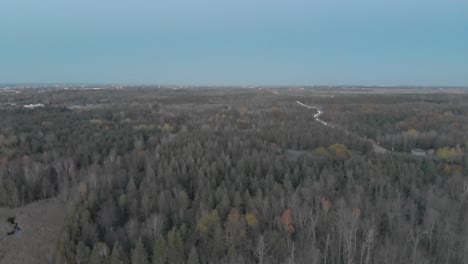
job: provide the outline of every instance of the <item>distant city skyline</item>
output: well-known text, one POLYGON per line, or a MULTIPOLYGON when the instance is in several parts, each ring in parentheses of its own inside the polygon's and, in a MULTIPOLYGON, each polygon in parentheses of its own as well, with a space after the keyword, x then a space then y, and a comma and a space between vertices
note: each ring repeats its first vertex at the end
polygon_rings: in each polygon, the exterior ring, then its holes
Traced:
POLYGON ((217 1, 213 0, 183 1, 105 0, 98 1, 22 0, 5 0, 0 3, 0 83, 88 83, 232 86, 260 85, 299 86, 341 85, 422 86, 468 86, 468 1, 449 0, 445 1, 423 0, 403 1, 356 0, 344 1, 334 0, 302 1, 256 0, 217 1))

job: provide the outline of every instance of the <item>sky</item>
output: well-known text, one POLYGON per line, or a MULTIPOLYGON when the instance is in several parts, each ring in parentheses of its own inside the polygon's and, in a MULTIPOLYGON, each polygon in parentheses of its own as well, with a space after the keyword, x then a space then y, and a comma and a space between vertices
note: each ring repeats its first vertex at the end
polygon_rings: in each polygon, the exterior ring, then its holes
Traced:
POLYGON ((199 85, 429 85, 468 86, 468 1, 464 0, 278 0, 44 0, 0 0, 0 83, 109 83, 199 85))

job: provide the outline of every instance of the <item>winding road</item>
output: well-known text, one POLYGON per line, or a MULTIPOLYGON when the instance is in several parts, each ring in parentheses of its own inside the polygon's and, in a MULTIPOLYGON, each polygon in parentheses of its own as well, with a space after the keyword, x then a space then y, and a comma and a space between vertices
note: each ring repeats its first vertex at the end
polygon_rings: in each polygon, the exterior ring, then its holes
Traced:
MULTIPOLYGON (((304 107, 308 109, 314 109, 318 110, 316 114, 314 114, 314 119, 318 122, 325 126, 326 126, 342 130, 346 135, 351 134, 347 129, 339 125, 324 121, 324 120, 320 119, 320 116, 324 113, 322 109, 318 106, 310 105, 305 104, 297 100, 296 103, 303 107, 304 107)), ((382 154, 391 152, 391 151, 383 147, 373 140, 366 137, 363 137, 357 134, 353 133, 352 134, 363 140, 371 143, 374 151, 375 153, 382 154)), ((269 89, 265 89, 269 92, 279 96, 281 95, 278 91, 269 89)), ((333 94, 332 97, 334 96, 333 94)))
MULTIPOLYGON (((344 131, 345 134, 352 134, 347 129, 340 126, 339 125, 330 123, 320 119, 320 116, 324 113, 321 109, 321 108, 317 106, 309 105, 303 103, 299 101, 296 101, 296 103, 303 107, 310 109, 317 109, 317 113, 313 116, 315 120, 323 125, 330 127, 336 128, 344 131)), ((377 153, 381 154, 391 152, 385 148, 381 146, 373 140, 356 134, 355 136, 359 137, 361 139, 369 142, 372 144, 374 152, 377 153)))

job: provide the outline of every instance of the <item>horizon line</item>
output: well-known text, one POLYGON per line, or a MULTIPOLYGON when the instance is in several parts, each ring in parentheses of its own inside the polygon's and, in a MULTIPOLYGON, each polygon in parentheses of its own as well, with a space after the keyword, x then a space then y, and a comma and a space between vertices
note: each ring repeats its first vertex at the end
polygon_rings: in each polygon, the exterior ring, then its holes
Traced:
POLYGON ((0 81, 0 86, 62 86, 66 85, 81 86, 149 86, 176 87, 225 87, 248 88, 271 87, 279 88, 284 87, 340 87, 344 88, 361 87, 365 87, 370 88, 374 87, 383 88, 424 88, 468 88, 468 84, 466 85, 414 85, 398 84, 394 85, 378 84, 306 84, 302 85, 294 84, 173 84, 151 83, 130 83, 108 82, 23 82, 11 82, 1 83, 0 81))

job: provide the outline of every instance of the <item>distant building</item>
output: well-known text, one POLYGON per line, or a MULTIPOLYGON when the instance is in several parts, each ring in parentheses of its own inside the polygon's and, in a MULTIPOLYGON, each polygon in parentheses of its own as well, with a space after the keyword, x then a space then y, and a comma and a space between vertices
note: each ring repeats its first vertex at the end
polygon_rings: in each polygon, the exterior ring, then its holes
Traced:
POLYGON ((416 149, 412 149, 411 151, 411 155, 412 154, 416 156, 426 156, 426 154, 425 150, 414 148, 416 149))
POLYGON ((44 104, 31 104, 27 105, 24 105, 25 108, 33 109, 34 108, 40 107, 44 107, 44 104))

